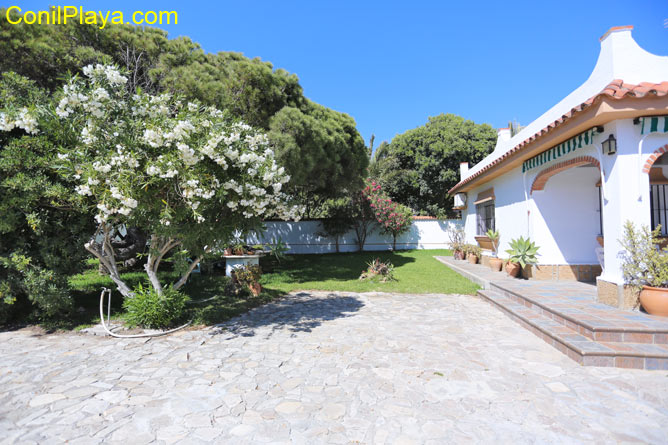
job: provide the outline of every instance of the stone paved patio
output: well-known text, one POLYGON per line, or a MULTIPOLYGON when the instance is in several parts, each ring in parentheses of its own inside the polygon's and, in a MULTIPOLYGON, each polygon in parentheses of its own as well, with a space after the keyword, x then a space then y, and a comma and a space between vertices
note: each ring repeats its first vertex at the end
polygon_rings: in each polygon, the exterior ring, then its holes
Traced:
POLYGON ((37 336, 29 330, 0 333, 0 443, 234 443, 536 443, 605 443, 618 442, 665 443, 668 432, 668 372, 582 367, 525 330, 490 305, 472 296, 302 293, 256 310, 230 323, 227 329, 194 330, 151 340, 122 340, 75 334, 37 336))

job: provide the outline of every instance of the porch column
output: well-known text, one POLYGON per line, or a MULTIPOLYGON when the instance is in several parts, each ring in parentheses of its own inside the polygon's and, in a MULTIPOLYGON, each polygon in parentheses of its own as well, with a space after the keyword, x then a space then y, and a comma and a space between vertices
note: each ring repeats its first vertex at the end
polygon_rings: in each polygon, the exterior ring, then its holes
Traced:
POLYGON ((642 173, 638 154, 639 128, 633 125, 631 118, 605 124, 605 132, 599 136, 604 141, 612 132, 617 140, 617 153, 613 155, 602 154, 602 167, 606 174, 607 199, 602 202, 604 249, 604 270, 598 281, 599 293, 599 300, 615 306, 628 308, 634 304, 634 297, 622 287, 624 283, 620 254, 623 250, 619 241, 623 238, 623 225, 628 219, 638 225, 650 225, 649 176, 642 173))

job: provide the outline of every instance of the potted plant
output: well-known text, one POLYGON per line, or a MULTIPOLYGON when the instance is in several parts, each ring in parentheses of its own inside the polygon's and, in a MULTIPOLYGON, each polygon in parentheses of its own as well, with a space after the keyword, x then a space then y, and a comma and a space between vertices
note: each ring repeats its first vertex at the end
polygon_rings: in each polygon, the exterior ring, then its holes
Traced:
POLYGON ((476 245, 468 244, 466 249, 467 253, 467 260, 472 264, 476 264, 478 261, 481 255, 481 249, 480 247, 476 245))
POLYGON ((451 242, 450 245, 453 250, 453 253, 454 259, 458 260, 462 260, 466 257, 463 251, 463 244, 458 242, 451 242))
POLYGON ((243 242, 236 242, 232 247, 232 249, 233 255, 242 256, 245 254, 245 250, 243 242))
POLYGON ((489 261, 491 270, 498 272, 502 270, 503 266, 503 260, 498 258, 498 244, 500 237, 499 231, 490 229, 486 233, 492 244, 493 251, 492 256, 489 261))
POLYGON ((668 316, 668 248, 659 249, 661 226, 652 231, 646 226, 642 226, 637 230, 632 222, 627 221, 624 226, 624 237, 620 243, 625 250, 622 257, 622 267, 625 283, 637 292, 639 296, 639 302, 650 315, 668 316))
POLYGON ((447 232, 450 242, 450 246, 453 251, 454 259, 465 260, 465 253, 463 249, 464 246, 465 234, 464 228, 458 225, 451 223, 448 227, 447 232))
POLYGON ((537 253, 539 248, 528 238, 519 237, 521 238, 511 240, 509 249, 505 251, 510 256, 506 268, 506 272, 512 277, 516 277, 527 267, 537 263, 537 253))

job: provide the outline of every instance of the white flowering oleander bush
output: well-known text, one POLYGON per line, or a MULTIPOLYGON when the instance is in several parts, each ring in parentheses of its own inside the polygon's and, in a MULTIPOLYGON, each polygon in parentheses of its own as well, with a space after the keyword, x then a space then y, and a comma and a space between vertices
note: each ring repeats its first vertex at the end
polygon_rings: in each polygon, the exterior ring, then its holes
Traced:
POLYGON ((62 174, 77 180, 76 193, 90 199, 94 206, 98 231, 87 247, 107 269, 123 295, 130 296, 134 294, 121 279, 116 269, 111 241, 120 225, 139 227, 150 235, 150 249, 145 268, 151 283, 158 294, 162 294, 162 286, 157 277, 157 270, 161 260, 174 248, 185 249, 195 260, 174 287, 180 288, 207 251, 230 240, 235 230, 258 226, 264 217, 298 219, 302 208, 289 204, 289 198, 281 189, 290 178, 277 163, 267 137, 249 126, 229 119, 225 112, 165 94, 156 96, 125 89, 127 80, 116 67, 100 64, 83 68, 84 77, 72 77, 64 87, 55 110, 41 108, 0 111, 0 129, 8 131, 19 127, 32 134, 40 131, 40 122, 50 129, 55 118, 72 136, 72 147, 64 148, 55 161, 62 174))

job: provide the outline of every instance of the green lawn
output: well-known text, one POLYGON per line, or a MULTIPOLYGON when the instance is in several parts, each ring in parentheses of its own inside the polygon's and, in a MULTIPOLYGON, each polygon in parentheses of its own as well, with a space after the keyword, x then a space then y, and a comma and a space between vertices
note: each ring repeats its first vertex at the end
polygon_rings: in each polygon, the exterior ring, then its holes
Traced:
POLYGON ((374 252, 304 255, 290 255, 278 265, 272 262, 275 267, 263 276, 261 284, 268 289, 285 292, 297 290, 317 290, 361 292, 378 291, 408 293, 443 293, 474 294, 479 287, 432 257, 439 255, 444 256, 452 254, 449 250, 411 250, 394 252, 374 252), (375 258, 379 258, 383 261, 389 260, 395 267, 395 281, 384 283, 363 282, 358 279, 366 264, 375 258))
MULTIPOLYGON (((375 252, 305 255, 289 255, 279 263, 272 257, 261 258, 261 266, 265 272, 261 280, 264 290, 259 297, 236 297, 225 295, 224 289, 228 279, 220 269, 201 274, 193 274, 189 282, 182 290, 190 296, 192 301, 188 315, 197 324, 216 324, 280 297, 289 291, 304 290, 315 290, 361 292, 376 291, 408 293, 474 294, 479 287, 434 259, 434 255, 451 255, 449 250, 413 250, 394 252, 375 252), (361 281, 357 278, 373 258, 379 258, 383 261, 389 260, 395 267, 395 281, 384 283, 361 281)), ((86 326, 99 322, 98 309, 101 287, 113 289, 112 308, 112 318, 123 319, 122 298, 109 278, 98 273, 96 260, 89 260, 90 268, 81 274, 70 277, 78 310, 75 317, 55 323, 50 327, 69 329, 86 326)), ((140 271, 122 273, 122 276, 131 287, 146 280, 146 275, 140 271)), ((178 277, 172 272, 165 271, 160 273, 163 282, 175 281, 178 277)))

